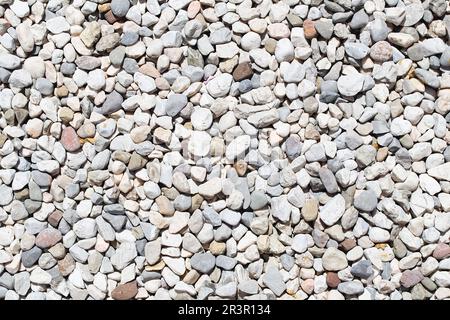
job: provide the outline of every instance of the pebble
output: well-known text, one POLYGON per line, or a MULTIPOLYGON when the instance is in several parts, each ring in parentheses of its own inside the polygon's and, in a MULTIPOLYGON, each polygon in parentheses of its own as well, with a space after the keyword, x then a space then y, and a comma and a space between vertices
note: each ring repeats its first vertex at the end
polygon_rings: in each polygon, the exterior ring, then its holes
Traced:
POLYGON ((251 78, 251 77, 253 74, 253 72, 251 64, 247 62, 243 62, 243 63, 238 64, 234 70, 232 76, 233 74, 233 79, 236 81, 241 81, 245 79, 251 78))
POLYGON ((368 260, 363 260, 353 265, 351 269, 351 274, 356 277, 364 279, 366 279, 372 276, 373 272, 372 263, 368 260))
POLYGON ((300 234, 302 235, 297 235, 293 238, 292 247, 293 250, 298 253, 302 253, 306 251, 308 247, 308 237, 305 235, 304 235, 300 234))
POLYGON ((49 228, 42 231, 37 235, 36 240, 36 245, 41 248, 45 248, 43 249, 49 248, 57 244, 62 238, 61 232, 55 229, 51 229, 49 228))
POLYGON ((221 74, 211 80, 207 83, 206 88, 209 94, 214 98, 222 97, 226 95, 229 91, 233 78, 230 74, 221 74))
POLYGON ((201 273, 208 274, 212 272, 216 264, 216 259, 211 253, 207 252, 208 253, 198 253, 194 254, 190 260, 191 266, 194 270, 196 270, 201 273))
POLYGON ((80 149, 81 145, 78 137, 75 131, 72 127, 67 127, 65 128, 64 128, 61 134, 61 144, 63 145, 64 149, 70 152, 74 152, 80 149))
POLYGON ((358 60, 365 58, 369 53, 370 49, 365 45, 361 43, 358 43, 346 42, 344 46, 346 53, 351 57, 358 60))
POLYGON ((195 129, 200 131, 207 130, 211 125, 213 121, 213 116, 211 112, 208 109, 204 108, 199 108, 195 109, 191 116, 191 121, 194 128, 195 129))
POLYGON ((342 195, 338 194, 327 202, 324 206, 320 209, 319 214, 320 219, 328 226, 334 225, 341 217, 344 213, 345 209, 345 200, 342 195))
POLYGON ((406 288, 409 288, 414 286, 424 279, 424 277, 419 271, 415 270, 405 270, 402 274, 400 281, 401 285, 406 288))
POLYGON ((371 190, 364 190, 366 191, 362 191, 359 195, 355 197, 354 201, 354 205, 356 209, 366 212, 372 212, 377 207, 378 201, 376 194, 371 190))
POLYGON ((328 271, 338 271, 344 269, 348 266, 348 263, 345 254, 341 251, 335 248, 331 247, 325 251, 325 252, 322 258, 322 264, 324 269, 328 271))
POLYGON ((59 34, 63 32, 68 31, 70 27, 69 23, 66 21, 64 17, 60 16, 49 19, 49 20, 46 21, 46 27, 51 33, 55 34, 59 34))
POLYGON ((176 115, 185 107, 187 103, 187 99, 185 95, 179 94, 174 94, 168 97, 165 107, 167 108, 165 110, 167 115, 172 117, 176 115))
POLYGON ((339 284, 337 288, 339 292, 343 293, 347 295, 358 295, 364 292, 364 287, 362 283, 358 281, 350 281, 346 282, 343 282, 339 284))
POLYGON ((262 276, 262 280, 264 284, 265 285, 277 296, 281 296, 286 289, 287 287, 280 272, 276 269, 277 268, 272 267, 267 270, 267 272, 262 276))
POLYGON ((111 293, 111 297, 115 300, 129 300, 134 298, 138 293, 138 289, 136 281, 132 281, 132 282, 124 284, 118 285, 111 293))
POLYGON ((364 81, 362 76, 359 74, 353 74, 355 75, 342 76, 338 79, 337 83, 337 87, 340 93, 345 96, 350 96, 350 97, 354 96, 360 92, 362 90, 364 81))

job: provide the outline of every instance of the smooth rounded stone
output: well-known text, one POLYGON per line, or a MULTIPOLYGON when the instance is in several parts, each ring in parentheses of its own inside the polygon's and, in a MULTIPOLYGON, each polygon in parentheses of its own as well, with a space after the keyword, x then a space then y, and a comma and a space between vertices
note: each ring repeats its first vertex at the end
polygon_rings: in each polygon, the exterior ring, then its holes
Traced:
POLYGON ((139 86, 139 88, 142 92, 149 93, 154 92, 156 89, 156 84, 154 80, 150 77, 143 74, 139 72, 135 72, 134 75, 134 79, 135 83, 139 86))
POLYGON ((120 35, 117 33, 113 33, 105 35, 104 35, 100 38, 95 47, 95 49, 99 52, 110 52, 120 41, 120 35))
POLYGON ((409 58, 414 61, 418 61, 426 57, 432 56, 434 55, 443 53, 447 47, 443 41, 439 37, 434 39, 427 39, 421 42, 417 43, 410 47, 407 51, 409 58))
POLYGON ((284 282, 281 274, 276 268, 271 266, 262 277, 262 280, 265 286, 266 286, 277 296, 281 296, 285 291, 287 287, 286 286, 285 282, 284 282))
POLYGON ((237 288, 237 287, 236 283, 232 282, 229 283, 218 287, 217 287, 215 292, 216 294, 217 295, 224 298, 234 298, 236 294, 237 288))
POLYGON ((111 293, 111 297, 115 300, 128 300, 133 299, 138 293, 137 281, 133 281, 128 283, 118 285, 111 293))
POLYGON ((95 90, 99 90, 103 88, 105 84, 105 78, 104 74, 102 70, 92 70, 94 71, 90 71, 88 75, 87 82, 88 86, 95 90))
POLYGON ((327 160, 326 159, 325 151, 323 146, 319 144, 315 144, 311 146, 305 154, 305 155, 307 162, 323 161, 327 160))
POLYGON ((334 27, 332 21, 328 19, 322 19, 315 21, 314 26, 318 34, 327 40, 330 39, 333 33, 334 27))
POLYGON ((27 293, 30 288, 30 276, 28 272, 21 272, 14 275, 14 290, 20 295, 24 295, 27 293))
POLYGON ((0 245, 5 246, 9 246, 14 239, 13 229, 3 228, 1 228, 0 231, 0 245))
POLYGON ((233 74, 233 79, 236 81, 242 81, 242 80, 250 78, 253 74, 253 72, 251 64, 247 62, 243 62, 243 63, 238 64, 234 70, 232 76, 233 74))
POLYGON ((123 98, 121 94, 116 91, 112 91, 111 93, 106 96, 106 99, 101 107, 95 110, 101 114, 105 115, 109 115, 121 109, 123 101, 123 98))
POLYGON ((318 215, 318 202, 315 198, 305 199, 305 203, 301 211, 302 216, 305 220, 306 221, 315 221, 318 215))
POLYGON ((76 77, 75 72, 79 70, 76 69, 76 65, 73 63, 63 63, 61 66, 60 70, 62 74, 69 76, 73 76, 76 77))
POLYGON ((125 51, 125 47, 121 46, 119 46, 112 50, 109 54, 109 58, 111 62, 112 65, 117 66, 121 66, 124 60, 126 52, 125 51))
POLYGON ((326 275, 326 283, 328 287, 333 288, 337 288, 341 281, 339 278, 337 273, 333 272, 327 272, 326 275))
POLYGON ((33 266, 37 262, 41 255, 43 251, 39 247, 35 246, 29 250, 25 251, 22 252, 21 261, 24 267, 29 268, 33 266))
MULTIPOLYGON (((30 206, 26 207, 25 205, 18 201, 13 201, 11 204, 11 217, 14 221, 18 221, 27 218, 30 212, 32 213, 37 211, 40 207, 40 203, 36 203, 36 207, 34 208, 30 208, 30 206)), ((28 204, 30 200, 28 199, 27 203, 28 204)))
POLYGON ((129 32, 125 32, 120 39, 120 43, 125 46, 131 46, 137 42, 139 41, 139 36, 137 33, 129 32))
POLYGON ((135 243, 129 242, 124 242, 116 249, 114 254, 112 255, 110 259, 113 266, 119 270, 123 270, 127 265, 136 258, 137 254, 136 247, 135 243))
POLYGON ((261 36, 258 33, 254 32, 249 32, 247 33, 246 33, 242 36, 240 45, 243 50, 249 51, 253 49, 256 49, 260 47, 261 40, 261 36))
POLYGON ((145 257, 147 262, 151 265, 152 265, 156 263, 160 260, 161 248, 161 241, 159 240, 156 240, 148 242, 145 246, 145 257))
POLYGON ((196 108, 192 114, 191 117, 191 122, 195 130, 204 131, 202 130, 207 130, 211 125, 213 121, 213 117, 211 111, 205 108, 196 108))
POLYGON ((307 39, 311 39, 316 37, 317 36, 317 32, 315 27, 315 23, 311 19, 307 19, 303 22, 304 36, 307 39))
POLYGON ((214 268, 216 264, 216 258, 209 252, 205 253, 197 253, 192 256, 190 260, 190 264, 193 269, 198 271, 199 272, 204 274, 208 274, 211 273, 214 268))
POLYGON ((331 247, 327 248, 323 256, 322 257, 322 264, 324 269, 328 271, 338 271, 344 269, 348 266, 348 264, 345 253, 335 248, 331 247))
POLYGON ((424 158, 429 156, 432 153, 430 144, 428 143, 417 143, 410 149, 409 150, 409 155, 412 161, 418 161, 424 158))
POLYGON ((211 198, 218 194, 222 191, 222 183, 220 178, 215 177, 208 181, 200 185, 198 191, 200 195, 205 197, 207 198, 211 198))
POLYGON ((217 267, 218 267, 225 270, 232 270, 235 266, 237 264, 237 260, 228 256, 220 255, 216 257, 216 263, 217 267))
POLYGON ((364 287, 362 283, 358 281, 346 281, 348 282, 343 282, 339 284, 337 288, 339 292, 341 292, 347 295, 358 295, 364 292, 364 287))
POLYGON ((182 69, 182 73, 184 77, 185 76, 192 82, 198 82, 202 80, 204 76, 204 71, 202 68, 188 65, 182 69))
POLYGON ((295 60, 291 63, 285 62, 280 63, 280 69, 281 77, 282 75, 284 81, 288 83, 297 83, 304 79, 306 71, 304 66, 295 60))
POLYGON ((450 246, 446 244, 439 242, 433 251, 433 257, 439 260, 444 259, 450 256, 450 246))
POLYGON ((150 0, 143 3, 132 1, 45 1, 1 0, 0 101, 0 208, 0 300, 30 299, 180 299, 341 299, 442 300, 450 297, 450 249, 446 237, 450 227, 449 165, 450 155, 447 136, 450 51, 446 41, 448 22, 446 1, 352 0, 335 1, 241 2, 170 0, 166 3, 150 0))
POLYGON ((416 69, 415 72, 416 77, 420 80, 425 84, 429 86, 437 89, 440 85, 439 80, 435 74, 427 70, 421 69, 416 69))
POLYGON ((16 172, 14 176, 14 179, 12 185, 12 189, 16 191, 16 190, 20 190, 24 188, 28 183, 30 179, 30 173, 28 172, 16 172))
POLYGON ((247 281, 239 282, 238 288, 239 292, 245 293, 245 294, 249 295, 258 293, 259 288, 258 283, 254 280, 245 280, 247 281))
POLYGON ((378 202, 378 200, 376 194, 371 190, 365 190, 361 192, 354 199, 353 205, 354 205, 356 209, 366 212, 371 212, 376 209, 378 202))
POLYGON ((216 46, 217 53, 219 58, 223 58, 228 59, 233 58, 239 51, 239 50, 238 46, 234 43, 229 43, 225 44, 221 44, 216 46))
POLYGON ((268 201, 267 196, 261 191, 257 190, 251 194, 251 200, 250 207, 254 210, 262 209, 263 208, 267 205, 268 201))
POLYGON ((355 59, 359 60, 365 58, 369 53, 370 49, 366 45, 362 43, 358 43, 346 42, 344 45, 345 50, 347 54, 348 55, 355 59))
POLYGON ((174 214, 175 209, 173 208, 173 204, 167 198, 163 196, 159 196, 155 201, 158 207, 159 211, 162 215, 171 216, 174 214))

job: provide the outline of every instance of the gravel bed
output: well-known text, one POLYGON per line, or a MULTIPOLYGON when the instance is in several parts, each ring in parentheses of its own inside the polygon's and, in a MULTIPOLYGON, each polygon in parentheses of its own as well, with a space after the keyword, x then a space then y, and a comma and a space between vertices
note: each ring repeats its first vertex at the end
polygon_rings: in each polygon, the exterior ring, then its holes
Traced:
POLYGON ((79 0, 0 0, 0 300, 182 299, 439 300, 450 298, 450 11, 449 0, 79 0))

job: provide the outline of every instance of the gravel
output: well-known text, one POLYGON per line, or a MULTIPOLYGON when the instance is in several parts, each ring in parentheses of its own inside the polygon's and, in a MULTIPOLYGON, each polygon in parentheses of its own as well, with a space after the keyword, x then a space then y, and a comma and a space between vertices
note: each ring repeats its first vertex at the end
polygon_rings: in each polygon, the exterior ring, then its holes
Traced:
POLYGON ((0 299, 146 300, 151 299, 280 299, 441 300, 450 298, 450 145, 450 48, 448 44, 448 1, 369 0, 365 1, 190 1, 186 0, 30 1, 0 1, 0 291, 0 299))

